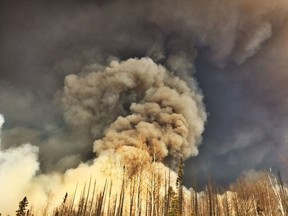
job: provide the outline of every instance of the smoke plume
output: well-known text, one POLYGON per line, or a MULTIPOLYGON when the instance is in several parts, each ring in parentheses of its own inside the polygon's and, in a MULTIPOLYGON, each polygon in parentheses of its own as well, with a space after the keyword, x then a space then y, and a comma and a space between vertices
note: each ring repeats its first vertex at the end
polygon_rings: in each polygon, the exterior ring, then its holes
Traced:
MULTIPOLYGON (((11 206, 22 196, 28 194, 37 206, 43 207, 48 201, 51 192, 58 191, 60 187, 62 192, 55 196, 63 195, 66 190, 72 193, 71 189, 79 182, 83 183, 89 179, 89 175, 95 175, 96 180, 101 182, 99 188, 104 186, 105 179, 110 178, 114 179, 115 190, 119 192, 121 185, 121 174, 123 177, 123 166, 125 170, 125 176, 131 177, 142 172, 146 172, 144 182, 149 180, 148 176, 156 169, 166 170, 159 174, 163 183, 167 181, 169 168, 163 165, 164 159, 169 159, 172 163, 182 158, 186 159, 198 154, 197 147, 200 143, 206 117, 201 95, 197 92, 191 90, 184 81, 169 72, 163 66, 155 64, 150 58, 132 59, 121 62, 115 60, 111 62, 110 66, 100 71, 83 72, 78 75, 73 74, 66 77, 62 101, 65 120, 74 130, 83 127, 95 137, 99 136, 99 131, 104 131, 104 138, 94 141, 94 150, 98 157, 90 164, 82 164, 76 168, 69 170, 62 175, 60 173, 35 175, 39 167, 37 160, 38 149, 28 144, 1 152, 1 186, 18 184, 13 193, 1 203, 11 206), (23 172, 27 178, 23 177, 19 183, 8 182, 12 179, 18 179, 14 176, 23 172), (27 165, 28 169, 20 168, 27 165)), ((177 174, 172 174, 174 182, 177 174)), ((58 206, 56 201, 50 206, 58 206)), ((7 213, 13 209, 7 207, 7 213)))
POLYGON ((130 59, 124 62, 112 61, 109 67, 102 71, 98 72, 93 72, 78 76, 74 75, 70 75, 65 78, 64 97, 63 99, 65 120, 70 124, 76 127, 88 126, 88 129, 94 137, 99 137, 98 133, 104 129, 104 138, 94 142, 94 151, 98 154, 109 149, 118 149, 125 145, 147 150, 151 156, 155 153, 157 160, 161 161, 168 156, 179 159, 181 157, 185 159, 198 154, 197 146, 200 142, 206 118, 206 114, 202 102, 202 96, 196 92, 192 92, 184 81, 173 75, 161 66, 155 64, 151 59, 145 58, 139 60, 135 59, 130 59), (139 146, 139 135, 145 139, 144 146, 139 146))

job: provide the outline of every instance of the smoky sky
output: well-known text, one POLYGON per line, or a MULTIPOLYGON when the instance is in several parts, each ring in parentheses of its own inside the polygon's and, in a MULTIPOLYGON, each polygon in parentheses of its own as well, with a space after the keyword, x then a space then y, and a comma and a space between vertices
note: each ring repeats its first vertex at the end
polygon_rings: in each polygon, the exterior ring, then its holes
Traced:
POLYGON ((123 59, 150 56, 154 61, 163 65, 189 83, 191 75, 196 79, 203 96, 208 117, 198 155, 185 162, 185 179, 188 185, 194 175, 203 183, 210 174, 220 183, 228 183, 242 173, 251 169, 259 170, 272 168, 282 170, 284 165, 281 158, 286 153, 285 139, 287 132, 288 61, 287 18, 288 3, 282 0, 272 1, 205 0, 153 1, 107 0, 38 1, 29 0, 25 1, 5 0, 0 3, 0 112, 4 115, 6 120, 3 130, 2 148, 7 148, 29 142, 40 147, 40 160, 42 172, 61 171, 78 165, 80 161, 87 161, 93 157, 93 141, 97 138, 101 138, 104 128, 97 135, 70 125, 65 121, 61 99, 65 75, 88 71, 92 67, 102 68, 113 59, 123 59))

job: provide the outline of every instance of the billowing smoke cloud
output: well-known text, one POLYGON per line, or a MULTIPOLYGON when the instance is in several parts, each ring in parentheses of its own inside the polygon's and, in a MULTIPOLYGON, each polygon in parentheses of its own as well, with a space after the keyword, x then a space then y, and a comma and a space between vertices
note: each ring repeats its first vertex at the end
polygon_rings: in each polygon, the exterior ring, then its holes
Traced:
POLYGON ((5 206, 4 213, 12 212, 20 197, 29 194, 32 202, 38 207, 45 207, 49 199, 50 193, 57 192, 56 199, 52 202, 50 208, 59 205, 59 199, 67 191, 72 192, 73 187, 79 182, 83 184, 88 181, 89 176, 95 175, 99 189, 103 188, 106 179, 110 177, 113 181, 114 189, 119 193, 123 176, 132 177, 137 174, 144 172, 143 182, 150 181, 149 176, 158 169, 164 170, 158 173, 164 185, 170 175, 175 183, 176 174, 163 164, 164 159, 170 157, 171 161, 181 158, 187 159, 198 154, 197 146, 200 142, 206 119, 206 114, 202 102, 202 96, 197 92, 193 92, 184 81, 169 72, 163 67, 156 64, 150 58, 132 59, 122 62, 112 61, 109 67, 101 71, 97 71, 76 75, 70 75, 65 78, 65 84, 63 96, 64 116, 67 123, 73 127, 79 128, 83 127, 90 131, 93 137, 99 137, 99 131, 104 130, 104 138, 94 141, 94 150, 99 157, 90 164, 82 164, 78 167, 67 171, 63 175, 59 173, 36 175, 39 167, 37 160, 38 148, 29 144, 14 148, 10 148, 0 153, 0 175, 1 179, 0 184, 4 192, 7 184, 15 190, 8 196, 0 202, 5 206), (22 180, 18 181, 17 175, 21 175, 22 180))
MULTIPOLYGON (((157 134, 175 130, 175 128, 158 129, 159 118, 154 116, 159 109, 174 120, 173 112, 162 106, 153 109, 153 115, 148 117, 146 107, 156 100, 162 100, 159 93, 146 89, 139 78, 141 89, 129 88, 133 81, 128 82, 125 90, 119 90, 124 84, 116 83, 109 87, 109 91, 97 88, 106 84, 100 83, 93 87, 91 71, 100 71, 98 77, 105 70, 103 66, 117 57, 121 60, 138 57, 151 57, 156 63, 160 63, 177 76, 181 78, 193 92, 200 86, 204 94, 204 99, 209 115, 206 129, 198 156, 186 162, 186 177, 189 182, 193 171, 202 180, 211 174, 220 182, 232 180, 244 170, 268 168, 281 168, 280 156, 283 151, 282 143, 287 131, 287 61, 287 15, 288 3, 283 0, 228 1, 222 0, 139 1, 120 0, 112 1, 83 1, 77 0, 56 2, 46 1, 22 1, 13 0, 0 2, 0 27, 2 31, 0 41, 0 112, 5 115, 6 121, 2 136, 2 150, 28 143, 39 147, 40 172, 62 171, 93 159, 92 143, 97 140, 94 145, 97 154, 101 153, 111 140, 110 134, 125 135, 132 128, 145 134, 145 138, 151 147, 155 141, 162 143, 167 140, 168 135, 159 140, 157 134), (79 75, 70 75, 65 79, 64 99, 62 100, 63 81, 66 75, 81 72, 79 75), (153 135, 147 135, 146 125, 153 128, 153 135), (103 93, 101 97, 91 90, 94 88, 103 93), (118 124, 126 124, 124 131, 119 130, 118 124), (191 78, 191 73, 196 77, 198 84, 191 78), (81 85, 91 81, 91 85, 81 85), (117 116, 128 117, 117 119, 117 116)), ((171 153, 161 153, 160 157, 185 156, 196 155, 200 132, 203 128, 195 122, 195 132, 187 135, 184 140, 174 139, 181 144, 171 153), (191 134, 196 137, 193 141, 191 134)), ((194 110, 194 105, 180 101, 177 108, 186 120, 181 122, 190 125, 185 116, 194 110), (190 110, 183 112, 182 106, 190 110)), ((170 88, 177 93, 182 91, 167 81, 174 78, 166 75, 161 88, 170 88)), ((192 114, 198 116, 205 117, 201 112, 192 114)), ((132 142, 138 136, 133 131, 132 142)), ((172 145, 160 146, 169 150, 172 145)), ((199 100, 195 94, 195 102, 199 100)))
POLYGON ((112 61, 109 67, 103 71, 76 76, 77 75, 70 75, 65 78, 65 85, 63 102, 64 104, 64 115, 67 122, 77 127, 87 126, 93 136, 98 137, 98 132, 105 130, 105 137, 94 142, 94 150, 97 154, 110 149, 121 149, 121 146, 130 146, 131 152, 127 150, 125 160, 131 160, 131 164, 137 164, 134 160, 137 160, 137 154, 132 152, 134 147, 140 149, 145 153, 147 150, 152 160, 153 155, 155 156, 154 160, 161 161, 168 156, 179 160, 180 156, 185 159, 198 154, 197 146, 199 143, 206 119, 206 114, 202 102, 202 96, 196 92, 192 92, 184 81, 166 71, 166 69, 154 63, 151 59, 144 58, 139 60, 135 59, 130 59, 124 62, 120 63, 116 61, 112 61), (145 140, 139 147, 139 136, 143 136, 145 140))

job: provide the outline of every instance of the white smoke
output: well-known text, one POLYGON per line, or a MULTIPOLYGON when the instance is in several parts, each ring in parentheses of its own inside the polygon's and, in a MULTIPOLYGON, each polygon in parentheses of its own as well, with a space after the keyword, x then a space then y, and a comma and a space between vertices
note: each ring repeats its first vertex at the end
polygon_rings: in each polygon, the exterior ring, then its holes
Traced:
MULTIPOLYGON (((29 144, 25 144, 21 146, 16 148, 11 148, 7 150, 1 151, 0 149, 0 188, 1 194, 0 199, 1 213, 7 214, 9 213, 11 214, 16 207, 17 210, 18 201, 23 199, 23 195, 27 193, 27 190, 30 186, 32 181, 36 174, 39 169, 38 154, 38 147, 32 146, 29 144)), ((0 114, 0 131, 4 121, 4 117, 0 114)), ((1 133, 0 135, 0 141, 1 139, 1 133)))

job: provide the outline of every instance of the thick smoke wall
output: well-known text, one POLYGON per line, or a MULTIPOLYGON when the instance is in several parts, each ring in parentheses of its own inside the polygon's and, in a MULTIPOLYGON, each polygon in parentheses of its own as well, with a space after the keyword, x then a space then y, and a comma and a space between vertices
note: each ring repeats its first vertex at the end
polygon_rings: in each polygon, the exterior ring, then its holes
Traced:
MULTIPOLYGON (((4 114, 6 121, 2 134, 2 150, 28 143, 38 146, 41 172, 62 171, 94 158, 91 146, 95 139, 101 139, 106 125, 112 121, 114 113, 105 119, 106 123, 92 127, 86 123, 79 128, 63 113, 62 98, 64 77, 69 74, 86 73, 94 69, 103 70, 106 64, 116 58, 123 60, 130 58, 149 56, 156 62, 162 64, 182 79, 187 82, 190 89, 198 88, 194 81, 189 78, 193 74, 196 78, 204 94, 204 100, 209 114, 202 144, 199 149, 200 154, 186 163, 186 172, 187 182, 191 180, 192 171, 204 178, 210 173, 222 182, 226 179, 231 180, 247 169, 277 168, 281 170, 282 164, 280 158, 286 148, 283 144, 287 131, 287 54, 287 2, 283 0, 245 1, 236 0, 150 1, 79 1, 75 0, 58 2, 44 1, 22 1, 13 0, 0 2, 0 27, 1 31, 0 44, 0 113, 4 114)), ((125 105, 120 114, 127 114, 130 108, 125 105)))

